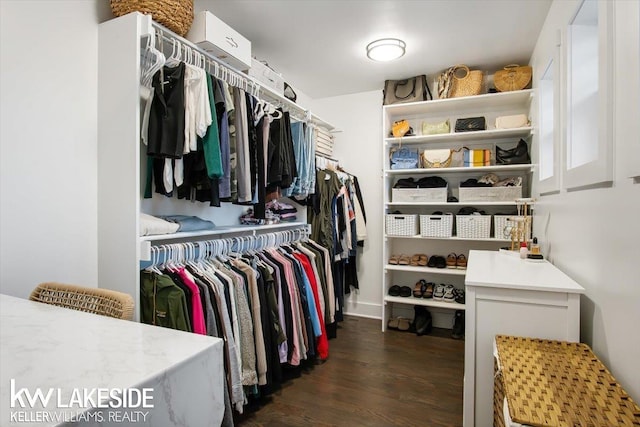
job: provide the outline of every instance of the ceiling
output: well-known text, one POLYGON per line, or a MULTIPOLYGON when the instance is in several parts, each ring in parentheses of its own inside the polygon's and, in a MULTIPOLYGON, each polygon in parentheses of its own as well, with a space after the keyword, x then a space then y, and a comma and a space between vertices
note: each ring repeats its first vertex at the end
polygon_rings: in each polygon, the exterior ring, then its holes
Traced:
POLYGON ((492 72, 509 63, 527 64, 552 0, 291 0, 194 0, 195 11, 209 10, 252 42, 252 54, 258 59, 267 61, 271 67, 282 74, 287 82, 312 98, 321 98, 382 89, 386 79, 399 79, 422 74, 435 74, 455 64, 467 64, 473 69, 481 69, 492 72), (370 42, 383 37, 395 37, 404 40, 407 45, 406 55, 398 60, 384 63, 371 61, 366 56, 365 46, 370 42))

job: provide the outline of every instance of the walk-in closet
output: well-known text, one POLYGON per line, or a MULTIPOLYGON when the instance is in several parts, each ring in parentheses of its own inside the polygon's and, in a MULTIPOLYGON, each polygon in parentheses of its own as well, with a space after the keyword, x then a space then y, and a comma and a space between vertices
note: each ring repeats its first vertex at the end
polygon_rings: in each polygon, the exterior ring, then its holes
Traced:
POLYGON ((632 327, 640 323, 637 249, 640 233, 634 214, 640 207, 640 2, 636 0, 431 0, 427 1, 151 0, 0 0, 0 426, 431 426, 435 427, 632 426, 640 425, 639 337, 632 327))

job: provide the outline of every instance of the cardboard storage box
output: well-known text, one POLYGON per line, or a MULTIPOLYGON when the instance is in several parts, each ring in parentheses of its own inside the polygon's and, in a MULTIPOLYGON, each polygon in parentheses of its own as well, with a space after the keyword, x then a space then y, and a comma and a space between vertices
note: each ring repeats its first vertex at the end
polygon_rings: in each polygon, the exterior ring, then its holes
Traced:
POLYGON ((253 58, 251 60, 251 67, 248 72, 249 76, 253 77, 257 80, 273 90, 280 95, 283 96, 284 92, 284 77, 263 63, 253 58))
POLYGON ((239 71, 245 71, 251 67, 251 42, 210 12, 208 11, 203 11, 194 15, 194 20, 186 38, 224 62, 235 68, 239 71))
POLYGON ((439 202, 446 202, 447 200, 448 187, 442 187, 438 188, 392 188, 392 202, 414 202, 418 203, 439 202))

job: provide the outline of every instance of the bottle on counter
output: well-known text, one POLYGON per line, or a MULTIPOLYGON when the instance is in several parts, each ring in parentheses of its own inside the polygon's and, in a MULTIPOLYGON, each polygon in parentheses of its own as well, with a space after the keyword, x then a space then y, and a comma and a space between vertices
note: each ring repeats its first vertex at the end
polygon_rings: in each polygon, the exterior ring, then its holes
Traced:
POLYGON ((537 237, 534 237, 532 242, 531 249, 531 254, 538 255, 540 254, 540 248, 538 242, 537 237))
POLYGON ((528 254, 527 242, 521 242, 520 251, 520 258, 522 259, 526 259, 528 254))

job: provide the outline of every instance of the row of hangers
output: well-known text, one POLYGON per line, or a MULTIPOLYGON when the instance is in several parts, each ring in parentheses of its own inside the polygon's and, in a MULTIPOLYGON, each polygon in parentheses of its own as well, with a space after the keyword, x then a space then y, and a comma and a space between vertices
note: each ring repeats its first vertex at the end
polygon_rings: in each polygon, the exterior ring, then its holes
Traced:
POLYGON ((160 273, 158 269, 168 265, 178 266, 194 262, 201 262, 214 256, 224 260, 228 257, 236 257, 242 254, 251 254, 264 249, 278 247, 296 242, 301 242, 308 239, 308 227, 297 229, 261 234, 253 236, 240 236, 228 238, 203 241, 176 243, 151 246, 151 265, 146 269, 160 273))

